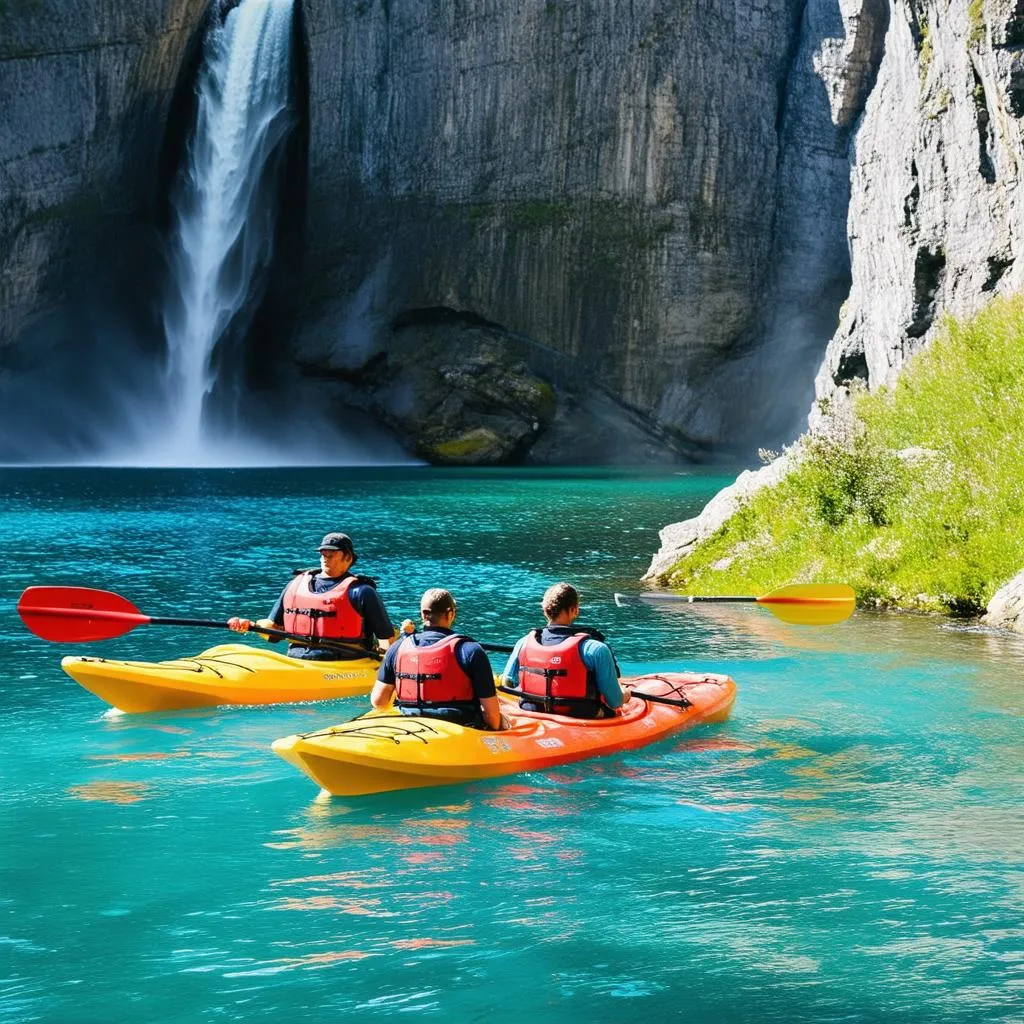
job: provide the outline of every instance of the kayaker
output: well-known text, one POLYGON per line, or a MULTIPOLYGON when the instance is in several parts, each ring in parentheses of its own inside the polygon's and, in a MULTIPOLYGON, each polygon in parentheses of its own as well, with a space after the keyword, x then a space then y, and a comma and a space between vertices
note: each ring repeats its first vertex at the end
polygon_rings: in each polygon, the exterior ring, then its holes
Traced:
POLYGON ((580 596, 576 588, 561 581, 545 590, 541 604, 547 623, 545 627, 533 630, 517 642, 502 673, 506 686, 519 690, 522 710, 541 711, 584 719, 609 717, 632 697, 629 689, 620 686, 618 668, 612 652, 597 629, 573 625, 580 612, 580 596))
POLYGON ((343 532, 330 532, 319 544, 320 568, 298 572, 284 589, 267 618, 255 621, 238 617, 229 618, 228 626, 241 633, 262 628, 275 628, 351 647, 351 654, 343 648, 290 643, 287 656, 311 660, 335 660, 364 657, 367 651, 374 652, 390 643, 395 638, 395 631, 376 589, 376 582, 370 577, 353 574, 349 571, 358 559, 351 538, 343 532))
POLYGON ((388 648, 369 699, 374 708, 385 709, 394 698, 395 707, 403 714, 443 719, 471 727, 497 731, 509 727, 500 712, 492 670, 486 654, 478 643, 452 629, 457 610, 454 596, 447 590, 432 587, 423 594, 420 605, 423 628, 420 633, 406 636, 388 648))

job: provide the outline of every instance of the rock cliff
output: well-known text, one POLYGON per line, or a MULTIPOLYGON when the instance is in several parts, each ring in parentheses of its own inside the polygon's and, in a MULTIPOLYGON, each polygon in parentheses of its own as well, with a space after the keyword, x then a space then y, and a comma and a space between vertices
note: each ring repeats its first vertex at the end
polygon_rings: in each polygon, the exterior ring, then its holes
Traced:
MULTIPOLYGON (((339 403, 355 404, 405 430, 442 412, 451 434, 430 441, 443 446, 479 429, 505 429, 472 411, 507 385, 515 366, 557 390, 554 411, 542 387, 511 397, 499 419, 511 433, 486 449, 503 458, 571 459, 575 450, 612 454, 589 425, 609 413, 629 458, 674 448, 693 454, 776 444, 798 431, 816 394, 837 403, 850 379, 889 382, 907 354, 926 341, 941 310, 967 311, 993 291, 1021 285, 1022 0, 574 0, 518 5, 479 0, 302 2, 309 116, 308 207, 302 317, 286 347, 304 373, 333 385, 339 403), (416 337, 428 338, 435 366, 414 366, 416 337), (394 394, 414 395, 404 412, 394 410, 394 394)), ((0 93, 8 100, 0 126, 0 384, 6 404, 39 383, 66 397, 91 376, 128 382, 131 366, 113 340, 121 329, 151 353, 162 343, 154 311, 160 256, 155 233, 170 96, 203 16, 207 0, 91 0, 68 7, 53 0, 0 1, 0 93)), ((70 416, 63 433, 74 433, 85 418, 70 416)))
POLYGON ((944 312, 966 317, 995 293, 1015 291, 1024 286, 1024 8, 1022 0, 894 0, 883 59, 857 134, 849 219, 853 285, 817 380, 817 397, 831 403, 843 401, 853 380, 872 387, 892 384, 908 357, 928 342, 944 312))
MULTIPOLYGON (((190 38, 202 15, 206 0, 141 0, 131 4, 103 2, 67 4, 61 0, 8 0, 0 3, 0 95, 4 100, 0 125, 0 390, 8 417, 26 393, 44 387, 54 396, 76 389, 100 363, 116 375, 116 356, 98 340, 94 349, 84 339, 96 325, 85 322, 78 299, 109 287, 108 305, 127 320, 144 315, 152 296, 136 303, 143 266, 158 260, 152 240, 159 160, 169 100, 190 38)), ((16 430, 6 423, 5 443, 16 430)))
MULTIPOLYGON (((832 432, 847 418, 850 393, 855 382, 872 388, 893 383, 908 358, 930 340, 944 313, 971 315, 995 293, 1019 291, 1024 285, 1024 141, 1024 0, 977 0, 955 4, 945 0, 891 0, 878 72, 855 132, 851 153, 852 181, 848 222, 852 285, 816 381, 817 400, 810 412, 811 427, 832 432)), ((717 528, 722 519, 706 516, 662 530, 662 548, 655 556, 645 578, 655 581, 697 541, 717 528)), ((777 479, 776 467, 766 467, 754 477, 744 476, 742 495, 777 479)), ((877 12, 845 3, 847 49, 860 29, 851 16, 877 12)), ((728 492, 715 499, 715 509, 734 507, 728 492)))
POLYGON ((813 398, 813 377, 849 283, 845 222, 849 185, 848 140, 880 55, 879 2, 860 4, 847 45, 836 0, 736 3, 732 0, 583 0, 529 4, 368 2, 351 5, 306 4, 310 76, 310 212, 308 313, 299 344, 299 359, 314 372, 352 375, 393 349, 392 322, 440 308, 481 318, 515 337, 531 368, 557 385, 593 384, 688 448, 742 446, 791 434, 813 398), (817 62, 836 80, 829 88, 817 62))
POLYGON ((998 590, 990 602, 982 619, 985 624, 996 627, 1024 633, 1024 570, 998 590))

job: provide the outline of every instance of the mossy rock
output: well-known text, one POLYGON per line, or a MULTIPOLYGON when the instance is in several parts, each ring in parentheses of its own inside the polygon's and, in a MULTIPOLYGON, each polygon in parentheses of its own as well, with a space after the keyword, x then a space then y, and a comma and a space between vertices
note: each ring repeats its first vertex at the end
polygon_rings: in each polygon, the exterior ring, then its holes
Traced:
POLYGON ((432 463, 439 465, 492 465, 502 463, 508 456, 510 448, 508 441, 486 427, 476 427, 450 438, 434 441, 424 440, 420 442, 418 454, 432 463))

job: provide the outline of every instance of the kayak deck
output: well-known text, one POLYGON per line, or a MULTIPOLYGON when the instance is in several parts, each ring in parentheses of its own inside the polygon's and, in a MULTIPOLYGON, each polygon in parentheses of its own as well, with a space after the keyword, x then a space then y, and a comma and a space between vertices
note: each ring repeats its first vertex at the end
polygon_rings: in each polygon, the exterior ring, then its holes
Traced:
POLYGON ((635 696, 614 718, 583 720, 520 710, 514 701, 503 701, 503 710, 513 727, 500 732, 483 731, 425 717, 407 716, 390 710, 373 712, 330 729, 278 739, 272 746, 274 752, 308 775, 328 793, 339 796, 357 796, 396 790, 453 784, 535 770, 642 746, 697 724, 721 721, 728 717, 735 699, 736 685, 729 676, 686 673, 665 673, 622 680, 643 693, 690 701, 686 708, 650 703, 635 696))
POLYGON ((341 661, 306 661, 244 644, 227 644, 213 647, 193 657, 157 662, 120 661, 93 657, 71 656, 62 659, 61 668, 82 686, 118 710, 131 713, 166 711, 225 705, 260 705, 325 700, 368 694, 372 686, 380 663, 372 657, 341 661))

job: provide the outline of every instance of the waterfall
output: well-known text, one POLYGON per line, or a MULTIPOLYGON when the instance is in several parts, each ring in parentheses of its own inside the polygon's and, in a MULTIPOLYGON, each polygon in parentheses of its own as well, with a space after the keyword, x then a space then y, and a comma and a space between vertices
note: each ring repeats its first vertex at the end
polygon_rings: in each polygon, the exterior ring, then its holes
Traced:
MULTIPOLYGON (((209 439, 204 434, 204 404, 215 382, 214 354, 218 343, 239 313, 259 298, 258 289, 271 260, 276 222, 276 189, 267 183, 276 154, 294 123, 290 102, 290 68, 293 0, 243 0, 214 12, 204 42, 204 53, 197 86, 198 103, 194 134, 188 146, 187 164, 173 200, 174 232, 171 241, 171 287, 163 317, 167 343, 167 364, 163 382, 168 414, 151 457, 154 461, 204 462, 209 439)), ((226 364, 219 372, 226 376, 240 369, 226 364)))

